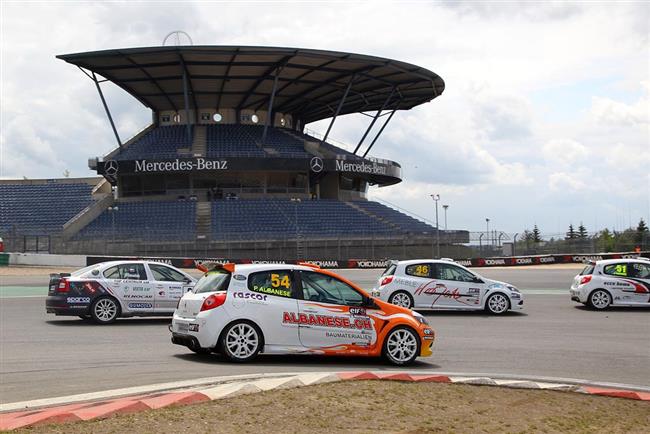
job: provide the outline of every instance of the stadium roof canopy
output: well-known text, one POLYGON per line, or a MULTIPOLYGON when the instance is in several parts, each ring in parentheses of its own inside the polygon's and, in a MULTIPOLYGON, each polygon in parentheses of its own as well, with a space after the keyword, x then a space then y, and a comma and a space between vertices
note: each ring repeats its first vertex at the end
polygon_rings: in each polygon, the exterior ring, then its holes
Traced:
POLYGON ((164 46, 156 47, 107 50, 56 56, 61 59, 106 78, 125 90, 154 111, 170 110, 179 111, 186 108, 185 94, 190 108, 219 108, 266 110, 273 93, 273 111, 290 114, 305 124, 334 116, 367 111, 408 109, 431 100, 444 92, 444 82, 438 75, 424 68, 394 60, 357 54, 308 49, 236 46, 164 46))

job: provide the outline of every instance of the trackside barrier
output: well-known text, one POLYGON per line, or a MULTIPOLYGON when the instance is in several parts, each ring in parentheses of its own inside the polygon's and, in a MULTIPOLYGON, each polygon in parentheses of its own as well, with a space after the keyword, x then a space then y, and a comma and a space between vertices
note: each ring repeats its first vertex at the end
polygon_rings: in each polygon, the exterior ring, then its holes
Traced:
MULTIPOLYGON (((225 263, 230 262, 238 264, 284 264, 311 263, 327 269, 347 268, 358 269, 379 269, 384 268, 388 265, 389 259, 339 259, 329 260, 307 259, 298 261, 294 260, 265 260, 218 258, 189 258, 167 257, 121 257, 99 256, 86 256, 86 265, 93 265, 97 263, 113 260, 123 260, 144 259, 162 262, 180 268, 193 268, 204 262, 216 262, 225 263)), ((642 252, 625 252, 594 254, 568 254, 486 258, 458 259, 454 260, 463 266, 474 267, 517 266, 554 264, 581 263, 592 260, 636 258, 640 256, 650 257, 650 251, 642 252)))

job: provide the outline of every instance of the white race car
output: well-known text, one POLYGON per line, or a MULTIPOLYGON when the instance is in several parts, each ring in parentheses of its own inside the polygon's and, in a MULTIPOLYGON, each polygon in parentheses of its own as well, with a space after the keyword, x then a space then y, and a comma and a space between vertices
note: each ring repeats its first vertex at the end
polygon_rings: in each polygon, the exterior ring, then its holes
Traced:
POLYGON ((197 353, 218 352, 234 362, 244 362, 254 359, 258 353, 285 354, 308 354, 383 357, 395 365, 411 364, 417 357, 431 355, 435 334, 423 316, 410 310, 374 299, 353 283, 330 271, 313 266, 291 265, 246 265, 224 264, 206 273, 191 292, 183 296, 174 315, 170 329, 172 333, 172 343, 184 346, 197 353))
POLYGON ((372 291, 372 295, 396 305, 415 309, 464 310, 480 310, 484 309, 493 314, 502 314, 511 309, 523 309, 524 298, 520 291, 512 285, 502 282, 491 280, 478 275, 451 260, 443 260, 420 259, 421 260, 391 261, 379 279, 377 285, 372 291))
POLYGON ((595 262, 590 262, 574 280, 570 290, 571 299, 599 310, 605 309, 610 306, 650 306, 650 259, 642 258, 635 259, 621 259, 603 260, 595 262))
POLYGON ((84 318, 91 318, 99 324, 109 324, 119 317, 136 316, 171 315, 183 294, 194 287, 196 279, 180 270, 166 264, 148 261, 112 261, 92 265, 71 273, 51 273, 47 300, 46 301, 46 312, 58 315, 78 316, 84 318))

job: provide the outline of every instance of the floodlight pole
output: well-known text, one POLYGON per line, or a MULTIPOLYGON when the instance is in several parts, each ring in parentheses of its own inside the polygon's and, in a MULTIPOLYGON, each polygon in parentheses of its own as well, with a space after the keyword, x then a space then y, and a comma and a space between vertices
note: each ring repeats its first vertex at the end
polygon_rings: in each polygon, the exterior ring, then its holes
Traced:
POLYGON ((95 84, 101 99, 104 108, 110 123, 116 139, 120 149, 122 148, 122 144, 121 140, 117 131, 112 117, 109 109, 106 102, 102 91, 98 81, 94 72, 92 72, 92 78, 95 84))
POLYGON ((321 141, 321 144, 325 143, 327 139, 333 125, 343 106, 348 94, 354 80, 355 80, 356 76, 357 75, 353 74, 350 79, 344 92, 343 96, 338 105, 334 115, 330 123, 326 132, 321 141))
POLYGON ((440 235, 438 217, 438 202, 440 199, 440 195, 438 194, 431 194, 431 196, 435 203, 435 207, 436 213, 435 212, 436 220, 436 242, 437 258, 440 258, 440 235))
POLYGON ((268 109, 262 137, 262 144, 264 146, 268 128, 271 121, 273 109, 273 105, 277 87, 278 79, 281 69, 279 68, 275 70, 274 79, 271 96, 270 96, 268 109))
POLYGON ((355 149, 353 154, 356 154, 374 125, 376 121, 380 116, 382 112, 388 104, 392 97, 396 89, 394 85, 388 97, 385 101, 382 106, 377 112, 374 117, 355 149))

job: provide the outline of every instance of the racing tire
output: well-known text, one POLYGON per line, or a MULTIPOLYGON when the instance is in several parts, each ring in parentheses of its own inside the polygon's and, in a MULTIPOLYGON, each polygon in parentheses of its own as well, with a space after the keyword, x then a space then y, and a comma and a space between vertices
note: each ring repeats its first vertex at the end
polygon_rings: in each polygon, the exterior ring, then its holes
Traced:
POLYGON ((414 305, 414 301, 412 296, 408 292, 404 291, 396 291, 389 297, 388 302, 397 306, 404 307, 408 309, 412 309, 414 305))
POLYGON ((222 332, 220 340, 220 345, 221 353, 230 361, 240 363, 244 363, 250 361, 255 358, 262 348, 263 337, 261 332, 257 326, 250 322, 246 321, 238 321, 228 325, 222 332))
POLYGON ((120 316, 120 307, 118 302, 113 297, 101 297, 93 302, 90 310, 92 319, 98 324, 104 325, 112 323, 120 316))
POLYGON ((411 328, 403 326, 398 326, 393 329, 387 334, 383 344, 382 355, 389 363, 399 366, 405 366, 413 363, 420 353, 420 340, 418 334, 411 328))
POLYGON ((612 298, 608 291, 601 289, 597 289, 592 291, 588 298, 587 305, 591 308, 597 310, 605 310, 610 306, 612 302, 612 298))
POLYGON ((501 315, 507 312, 510 308, 510 302, 508 298, 505 294, 499 292, 493 294, 488 297, 485 304, 485 310, 493 315, 501 315))

